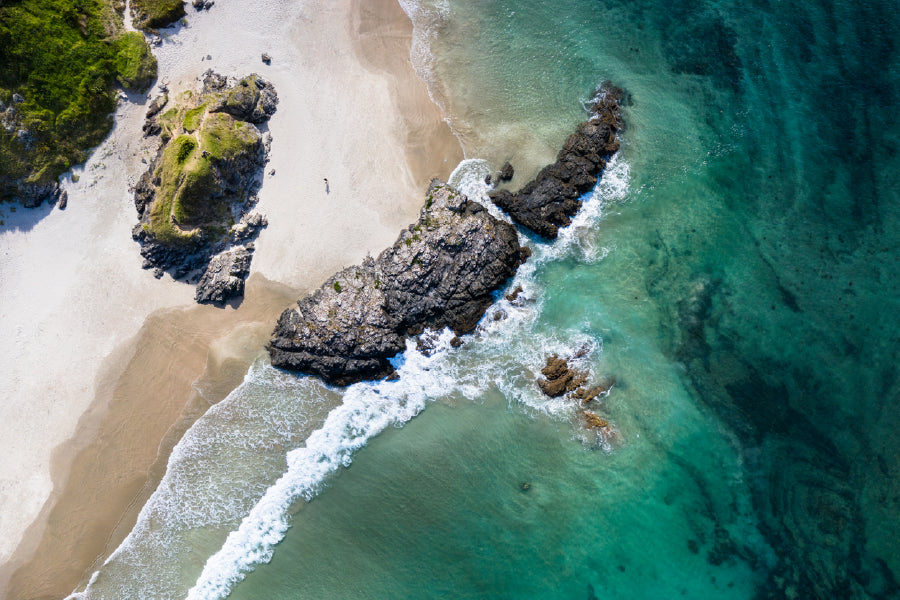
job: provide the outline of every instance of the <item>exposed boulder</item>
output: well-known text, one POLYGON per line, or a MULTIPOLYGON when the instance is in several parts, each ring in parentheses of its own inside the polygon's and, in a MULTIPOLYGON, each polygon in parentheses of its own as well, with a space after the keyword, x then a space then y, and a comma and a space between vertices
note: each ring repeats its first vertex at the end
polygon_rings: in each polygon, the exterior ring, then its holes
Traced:
POLYGON ((195 300, 199 303, 208 303, 223 304, 230 299, 242 296, 244 291, 245 281, 248 274, 254 247, 252 243, 245 246, 239 246, 218 254, 212 258, 197 285, 195 300))
POLYGON ((567 226, 580 207, 579 197, 593 188, 609 157, 620 148, 616 136, 621 127, 619 103, 623 96, 622 90, 605 83, 597 91, 590 109, 591 116, 567 140, 554 163, 541 170, 535 178, 515 194, 505 189, 490 193, 492 201, 511 216, 515 222, 541 235, 552 239, 557 236, 559 227, 567 226))
MULTIPOLYGON (((571 367, 568 359, 561 358, 554 354, 547 358, 546 365, 541 371, 544 378, 538 380, 538 386, 544 394, 550 397, 557 397, 565 395, 573 399, 580 401, 581 405, 586 405, 599 396, 608 394, 615 382, 614 378, 604 378, 595 386, 587 387, 588 377, 587 373, 571 367)), ((579 358, 584 355, 590 350, 582 349, 574 354, 572 358, 579 358)))
POLYGON ((419 220, 401 233, 394 245, 381 253, 377 259, 367 259, 362 265, 349 267, 329 279, 322 287, 299 301, 297 307, 284 311, 273 334, 269 349, 273 365, 316 375, 328 383, 345 385, 365 379, 386 377, 394 371, 388 359, 404 349, 406 336, 419 334, 426 328, 451 328, 457 335, 472 331, 492 300, 492 293, 506 282, 528 255, 526 249, 521 248, 514 228, 490 215, 485 209, 436 179, 429 188, 425 207, 421 210, 419 220))
POLYGON ((501 168, 499 172, 498 177, 501 182, 508 182, 513 178, 514 174, 514 170, 512 166, 509 162, 506 162, 501 168))
MULTIPOLYGON (((240 120, 256 123, 260 123, 269 119, 276 109, 278 100, 274 87, 255 73, 240 80, 234 85, 224 90, 220 83, 220 76, 215 76, 210 79, 209 87, 217 92, 211 99, 210 112, 221 112, 229 114, 240 120)), ((208 83, 204 81, 204 88, 208 83)))
POLYGON ((202 282, 196 296, 198 302, 222 303, 230 297, 242 294, 252 249, 248 244, 267 223, 264 216, 252 212, 272 139, 248 120, 265 120, 275 109, 277 98, 273 86, 254 75, 235 82, 209 71, 201 77, 201 92, 186 91, 171 106, 166 95, 156 98, 148 109, 145 133, 158 134, 162 142, 158 154, 134 187, 134 201, 140 220, 133 232, 134 239, 140 243, 145 268, 155 268, 171 272, 175 278, 202 282), (242 108, 226 111, 220 109, 229 106, 242 108), (254 90, 252 94, 245 92, 249 86, 254 90))

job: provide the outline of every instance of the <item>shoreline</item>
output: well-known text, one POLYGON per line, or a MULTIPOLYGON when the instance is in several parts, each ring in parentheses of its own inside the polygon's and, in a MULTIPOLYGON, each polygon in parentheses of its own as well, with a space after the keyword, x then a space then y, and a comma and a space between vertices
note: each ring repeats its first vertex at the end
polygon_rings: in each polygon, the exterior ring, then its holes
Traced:
MULTIPOLYGON (((21 542, 1 553, 0 593, 12 598, 62 597, 79 587, 128 534, 141 507, 162 476, 171 449, 194 419, 240 384, 251 362, 261 353, 279 312, 338 268, 381 250, 419 213, 426 182, 433 176, 447 176, 463 156, 458 143, 408 61, 413 26, 395 0, 345 0, 292 7, 287 2, 239 8, 223 2, 205 13, 195 13, 159 51, 161 80, 177 86, 210 68, 227 75, 260 74, 275 84, 282 102, 270 125, 274 139, 271 160, 258 207, 271 223, 259 238, 244 301, 236 310, 192 305, 192 287, 141 271, 139 251, 128 235, 113 240, 137 220, 127 185, 140 170, 138 151, 118 164, 104 154, 109 147, 138 145, 145 105, 122 106, 113 134, 95 153, 81 177, 87 180, 91 165, 106 160, 106 189, 121 199, 107 214, 120 225, 114 232, 92 223, 93 241, 121 263, 86 282, 72 276, 67 291, 82 292, 60 312, 41 329, 50 336, 74 314, 84 314, 84 329, 103 331, 105 344, 81 359, 79 392, 56 396, 44 412, 38 407, 18 418, 37 428, 48 410, 66 407, 69 431, 52 437, 52 449, 41 507, 30 515, 22 536, 6 521, 2 530, 21 542), (107 281, 121 274, 133 285, 111 306, 79 288, 107 281), (361 129, 345 111, 365 107, 366 127, 361 129), (274 56, 272 69, 260 63, 258 47, 274 56), (158 394, 158 372, 166 372, 166 393, 158 394), (129 313, 127 325, 115 324, 115 310, 129 313), (327 197, 319 186, 326 175, 334 187, 327 197), (364 103, 354 100, 354 91, 372 94, 364 103), (227 54, 229 46, 243 49, 240 57, 227 54), (254 16, 234 20, 243 9, 254 16)), ((32 260, 14 261, 6 251, 0 277, 42 266, 26 250, 54 236, 56 248, 40 246, 36 255, 64 253, 60 237, 43 233, 52 219, 61 230, 78 225, 66 219, 78 212, 89 187, 81 183, 64 214, 44 216, 19 236, 2 236, 0 242, 32 260)), ((72 350, 64 343, 47 353, 5 391, 28 402, 43 396, 21 390, 21 379, 43 377, 64 365, 72 350)), ((6 420, 9 454, 34 452, 36 441, 23 440, 12 418, 6 420)), ((2 503, 6 513, 23 514, 5 481, 2 503)), ((34 273, 28 280, 35 291, 47 282, 34 273)), ((89 262, 90 245, 71 259, 89 262)), ((18 325, 35 311, 19 305, 23 317, 10 325, 18 325)), ((0 301, 0 313, 6 318, 8 301, 0 301)), ((35 494, 19 484, 19 497, 35 494)), ((41 341, 34 341, 32 352, 40 351, 41 341)))

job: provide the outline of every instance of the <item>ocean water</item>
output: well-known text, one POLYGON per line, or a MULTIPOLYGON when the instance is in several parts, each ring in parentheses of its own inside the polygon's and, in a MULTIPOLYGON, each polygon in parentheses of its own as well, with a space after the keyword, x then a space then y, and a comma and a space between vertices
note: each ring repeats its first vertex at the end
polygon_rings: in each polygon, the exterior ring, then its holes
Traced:
POLYGON ((466 157, 450 180, 472 198, 485 202, 484 176, 509 159, 516 168, 515 188, 553 158, 597 84, 608 79, 629 92, 621 149, 574 222, 554 243, 522 235, 535 252, 508 287, 524 287, 524 302, 499 301, 461 348, 452 349, 447 332, 434 332, 439 351, 427 358, 410 346, 397 361, 401 379, 334 390, 257 363, 241 387, 197 422, 174 451, 166 476, 127 540, 95 576, 84 596, 90 598, 813 598, 900 598, 900 323, 900 111, 900 6, 896 2, 580 0, 402 0, 417 29, 413 59, 464 145, 466 157), (585 348, 577 363, 596 379, 615 376, 616 384, 597 410, 612 425, 609 434, 586 433, 573 405, 541 396, 534 381, 548 353, 568 355, 585 348))

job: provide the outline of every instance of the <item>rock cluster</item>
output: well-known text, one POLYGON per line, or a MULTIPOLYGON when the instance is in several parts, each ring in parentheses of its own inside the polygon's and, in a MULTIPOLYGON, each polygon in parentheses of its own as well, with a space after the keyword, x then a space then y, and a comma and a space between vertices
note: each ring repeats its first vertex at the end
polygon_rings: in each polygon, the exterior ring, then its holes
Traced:
POLYGON ((134 200, 139 218, 132 237, 140 243, 145 268, 171 272, 175 278, 198 283, 196 301, 221 304, 233 297, 242 295, 253 249, 251 241, 267 223, 265 218, 252 210, 256 203, 256 195, 267 160, 271 137, 260 132, 255 125, 268 119, 276 109, 277 97, 273 86, 255 74, 236 81, 208 71, 202 76, 200 93, 186 93, 170 104, 168 95, 161 95, 150 104, 144 126, 145 136, 160 136, 161 144, 156 157, 134 187, 134 200))
POLYGON ((570 367, 568 360, 554 354, 547 358, 546 366, 540 371, 545 378, 538 380, 538 386, 544 394, 550 397, 559 397, 567 394, 572 398, 580 401, 581 405, 586 405, 601 394, 607 394, 614 384, 614 380, 610 379, 603 380, 598 386, 585 387, 588 377, 587 373, 570 367))
MULTIPOLYGON (((580 207, 579 197, 593 188, 609 157, 618 150, 619 144, 615 136, 621 128, 619 104, 623 97, 623 90, 604 83, 598 90, 590 108, 591 115, 567 140, 554 163, 541 170, 535 178, 515 194, 505 189, 490 193, 494 203, 509 214, 515 222, 547 238, 556 238, 559 227, 567 226, 580 207)), ((507 173, 512 177, 511 167, 507 173)))
POLYGON ((406 336, 420 334, 425 327, 438 328, 449 327, 459 335, 471 331, 493 300, 491 294, 505 283, 530 253, 520 246, 515 228, 490 215, 484 208, 436 179, 430 186, 425 207, 421 210, 419 220, 402 232, 396 242, 375 259, 369 258, 360 265, 347 268, 330 278, 322 287, 299 301, 297 307, 285 311, 280 318, 269 346, 273 365, 319 376, 328 383, 346 385, 360 380, 386 377, 394 371, 388 359, 404 349, 406 336))

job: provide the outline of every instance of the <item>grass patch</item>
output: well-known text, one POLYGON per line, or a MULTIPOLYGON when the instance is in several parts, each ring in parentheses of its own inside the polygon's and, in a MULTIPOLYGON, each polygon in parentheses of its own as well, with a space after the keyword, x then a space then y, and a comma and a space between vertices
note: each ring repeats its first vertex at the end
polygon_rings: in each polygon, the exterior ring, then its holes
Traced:
POLYGON ((186 112, 183 121, 182 125, 185 131, 192 132, 196 131, 198 128, 203 115, 205 111, 206 104, 204 103, 197 107, 186 112))
POLYGON ((0 126, 0 174, 8 178, 40 183, 50 182, 74 164, 84 163, 90 149, 99 144, 111 130, 112 122, 110 116, 116 105, 115 85, 119 80, 124 85, 141 85, 155 77, 155 63, 142 36, 122 33, 121 21, 108 0, 6 0, 0 4, 0 100, 9 107, 15 93, 25 100, 13 105, 14 112, 6 111, 4 120, 14 128, 10 133, 0 126))
POLYGON ((142 34, 135 32, 126 32, 118 38, 117 43, 119 49, 116 58, 117 79, 123 87, 143 93, 152 85, 157 76, 157 62, 142 34))

